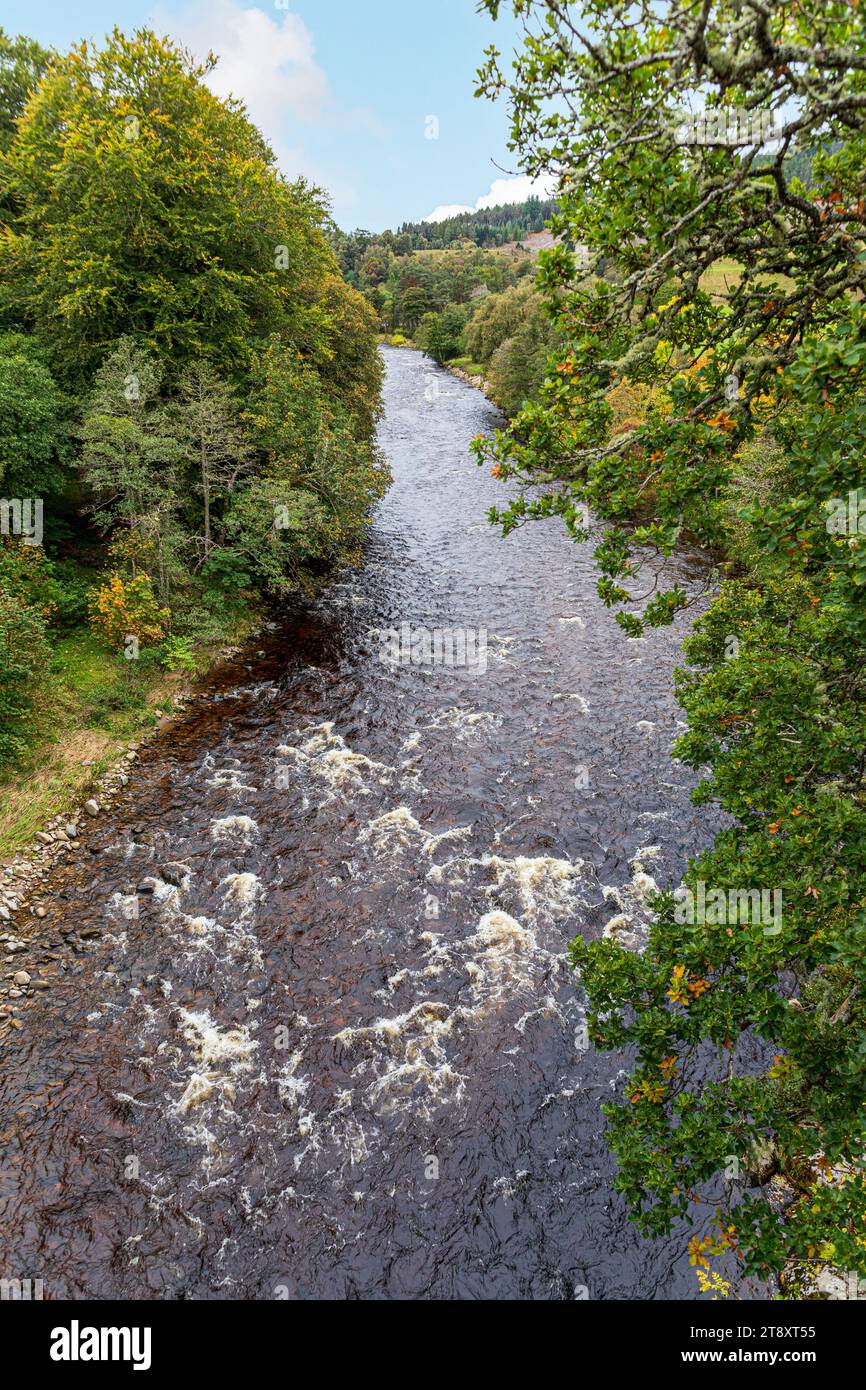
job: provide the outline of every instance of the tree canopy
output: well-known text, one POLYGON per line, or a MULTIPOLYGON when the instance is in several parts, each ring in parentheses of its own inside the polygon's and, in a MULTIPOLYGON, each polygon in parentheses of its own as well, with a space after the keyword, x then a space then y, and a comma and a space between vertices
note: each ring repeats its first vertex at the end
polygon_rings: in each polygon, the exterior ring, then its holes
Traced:
POLYGON ((746 1270, 778 1273, 796 1295, 826 1268, 866 1274, 866 1113, 866 1014, 862 994, 866 913, 866 607, 866 525, 860 526, 866 366, 866 188, 866 38, 855 7, 823 0, 639 0, 634 4, 514 0, 528 37, 509 71, 492 49, 479 76, 479 92, 511 103, 512 144, 528 174, 556 178, 561 191, 554 225, 564 242, 543 254, 539 283, 563 340, 538 399, 476 450, 498 476, 524 484, 515 500, 492 514, 507 532, 537 517, 559 515, 578 541, 588 537, 583 505, 591 504, 600 594, 630 637, 667 621, 692 602, 680 584, 664 589, 664 559, 682 537, 698 540, 720 565, 722 584, 688 642, 678 688, 690 723, 674 751, 703 777, 695 798, 720 805, 732 820, 711 849, 659 897, 645 952, 634 955, 611 940, 574 942, 597 1046, 635 1049, 636 1062, 617 1104, 606 1106, 620 1189, 646 1232, 659 1233, 717 1202, 715 1218, 692 1236, 691 1255, 703 1289, 716 1297, 731 1289, 712 1257, 731 1256, 746 1270), (751 910, 752 894, 779 895, 784 907, 772 926, 751 910), (681 895, 705 891, 726 908, 684 916, 681 895), (576 246, 588 248, 592 278, 577 272, 576 246))

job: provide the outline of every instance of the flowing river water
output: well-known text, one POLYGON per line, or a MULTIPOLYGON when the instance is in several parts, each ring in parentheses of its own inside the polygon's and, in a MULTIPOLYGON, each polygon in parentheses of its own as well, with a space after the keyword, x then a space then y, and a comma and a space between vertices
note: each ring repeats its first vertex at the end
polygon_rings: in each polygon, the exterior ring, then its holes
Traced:
MULTIPOLYGON (((597 598, 589 544, 575 546, 557 521, 537 523, 503 541, 484 516, 504 490, 467 456, 469 439, 498 422, 484 396, 408 350, 389 349, 382 440, 395 477, 371 530, 366 567, 287 616, 257 647, 220 670, 185 717, 147 746, 129 788, 89 834, 88 851, 55 877, 43 930, 47 962, 62 930, 86 942, 5 1042, 0 1079, 0 1246, 5 1274, 43 1279, 46 1298, 694 1298, 683 1229, 660 1241, 642 1240, 615 1193, 598 1104, 613 1093, 625 1061, 588 1048, 579 986, 564 956, 574 935, 610 933, 637 948, 653 884, 678 883, 687 858, 708 841, 708 816, 690 805, 691 776, 669 757, 681 716, 671 691, 683 625, 629 642, 597 598), (487 633, 477 660, 464 666, 383 662, 384 635, 404 624, 487 633)), ((686 587, 700 580, 685 556, 676 565, 686 587)))

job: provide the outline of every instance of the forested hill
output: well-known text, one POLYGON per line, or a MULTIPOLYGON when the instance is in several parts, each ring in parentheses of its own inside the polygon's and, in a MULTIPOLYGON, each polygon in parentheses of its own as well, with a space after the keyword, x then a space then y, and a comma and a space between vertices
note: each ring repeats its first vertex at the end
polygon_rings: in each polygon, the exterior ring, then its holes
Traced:
POLYGON ((439 222, 420 221, 402 223, 397 235, 411 237, 411 249, 444 249, 459 241, 471 240, 481 247, 496 246, 519 240, 525 235, 543 230, 556 208, 556 202, 532 197, 524 202, 512 203, 458 214, 439 222))
POLYGON ((334 229, 333 238, 345 272, 349 274, 357 268, 356 262, 373 242, 387 247, 397 255, 406 255, 419 250, 443 250, 469 241, 482 248, 496 247, 520 241, 522 237, 542 231, 556 209, 556 202, 531 198, 524 201, 458 214, 439 222, 403 222, 396 232, 390 229, 377 234, 360 228, 348 234, 334 229))

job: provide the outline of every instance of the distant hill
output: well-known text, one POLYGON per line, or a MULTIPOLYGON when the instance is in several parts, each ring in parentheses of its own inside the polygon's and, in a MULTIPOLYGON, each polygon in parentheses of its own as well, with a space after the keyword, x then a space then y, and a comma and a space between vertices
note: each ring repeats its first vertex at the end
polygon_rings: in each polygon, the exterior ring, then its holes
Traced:
POLYGON ((374 233, 360 228, 347 234, 332 223, 329 228, 329 237, 338 257, 343 275, 352 285, 364 289, 370 281, 378 284, 387 273, 389 257, 409 257, 421 252, 457 250, 464 247, 478 252, 501 253, 506 257, 533 259, 541 248, 552 245, 555 239, 546 229, 546 223, 558 208, 554 201, 531 198, 525 201, 459 214, 438 223, 428 221, 403 223, 398 229, 374 233))
MULTIPOLYGON (((786 179, 797 177, 807 189, 816 186, 817 181, 813 174, 813 163, 815 156, 820 151, 816 148, 791 152, 783 161, 783 169, 786 179)), ((842 141, 832 141, 821 147, 826 153, 834 154, 842 147, 842 141)), ((771 164, 776 156, 769 154, 759 155, 755 161, 755 166, 765 166, 771 164)))
POLYGON ((440 222, 405 222, 398 228, 397 237, 409 237, 410 249, 444 249, 463 241, 472 241, 480 247, 493 247, 518 242, 530 234, 543 232, 546 223, 556 210, 556 202, 533 197, 523 202, 506 204, 495 207, 457 214, 440 222))

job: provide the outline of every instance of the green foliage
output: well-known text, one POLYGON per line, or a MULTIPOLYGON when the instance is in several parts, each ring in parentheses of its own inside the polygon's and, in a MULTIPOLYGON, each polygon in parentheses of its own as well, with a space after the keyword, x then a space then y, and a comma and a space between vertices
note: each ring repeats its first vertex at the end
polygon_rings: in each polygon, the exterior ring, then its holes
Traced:
POLYGON ((94 584, 92 573, 82 570, 74 561, 56 559, 46 562, 50 570, 51 580, 49 591, 52 607, 50 616, 52 632, 64 633, 80 628, 86 624, 89 610, 90 595, 94 584))
POLYGON ((51 57, 51 53, 33 40, 20 36, 13 39, 0 27, 0 151, 5 151, 12 142, 17 123, 23 113, 28 97, 46 71, 51 57))
MULTIPOLYGON (((355 269, 346 272, 352 284, 357 286, 378 315, 380 327, 385 331, 403 330, 412 337, 426 314, 441 314, 455 306, 467 306, 466 316, 480 297, 515 284, 532 264, 527 258, 517 258, 507 253, 486 251, 468 242, 438 250, 411 250, 408 245, 398 250, 391 233, 383 233, 381 239, 369 239, 368 233, 358 233, 364 240, 365 249, 360 258, 349 257, 355 269)), ((338 239, 342 261, 346 262, 346 243, 338 239)))
POLYGON ((449 305, 440 313, 428 313, 423 316, 418 326, 415 336, 416 345, 440 364, 459 356, 463 345, 463 331, 467 316, 466 307, 454 304, 449 305))
POLYGON ((281 345, 273 342, 257 363, 245 422, 251 438, 268 460, 262 471, 236 489, 225 520, 228 540, 248 566, 257 583, 276 592, 296 584, 308 587, 331 565, 358 561, 368 511, 388 486, 389 474, 374 444, 358 435, 351 416, 337 397, 330 395, 320 377, 281 345))
POLYGON ((66 476, 63 464, 68 454, 68 423, 66 403, 34 342, 19 334, 0 335, 0 489, 5 496, 44 497, 61 492, 66 476))
POLYGON ((373 437, 381 408, 381 396, 384 368, 376 343, 378 320, 374 310, 367 300, 335 275, 328 275, 324 280, 321 293, 321 303, 326 316, 326 344, 320 355, 313 360, 323 381, 330 392, 339 398, 350 415, 361 438, 369 442, 373 437))
POLYGON ((317 302, 317 284, 337 267, 320 225, 325 214, 318 193, 303 183, 286 184, 272 165, 272 152, 236 102, 219 101, 203 82, 214 60, 196 66, 177 46, 144 30, 128 40, 116 30, 101 50, 84 43, 53 63, 23 114, 7 155, 3 181, 18 210, 0 242, 0 302, 9 316, 45 338, 59 379, 85 384, 111 342, 134 331, 176 371, 198 357, 213 361, 228 374, 243 372, 257 339, 281 332, 310 352, 323 346, 326 314, 317 302))
POLYGON ((0 767, 14 763, 25 750, 31 733, 30 722, 34 695, 46 679, 51 655, 46 633, 47 624, 46 607, 33 592, 33 581, 22 574, 20 568, 9 560, 10 552, 27 550, 24 546, 4 547, 0 551, 3 563, 0 587, 0 767))
POLYGON ((319 191, 279 175, 269 147, 237 101, 216 99, 205 84, 215 59, 197 65, 181 48, 145 29, 128 38, 116 30, 101 49, 86 42, 40 66, 36 50, 0 42, 0 73, 8 73, 14 117, 2 170, 7 217, 0 231, 0 319, 15 328, 0 339, 0 481, 26 495, 60 491, 87 511, 107 544, 109 564, 121 580, 151 579, 161 600, 189 622, 214 584, 236 602, 269 585, 354 552, 364 515, 383 478, 371 444, 380 407, 382 365, 376 346, 377 317, 367 300, 342 280, 324 229, 327 214, 319 191), (289 380, 301 382, 301 404, 282 398, 292 420, 303 414, 303 429, 245 427, 237 402, 250 396, 261 359, 278 350, 289 380), (68 485, 68 404, 55 379, 77 395, 81 489, 68 485), (274 544, 272 499, 289 478, 292 546, 274 544), (289 552, 286 565, 251 562, 272 552, 289 552), (328 463, 314 464, 319 442, 328 463))
POLYGON ((139 349, 131 339, 122 339, 100 368, 81 430, 82 445, 81 470, 92 501, 91 509, 98 526, 105 532, 115 531, 114 554, 135 574, 138 568, 155 573, 163 600, 168 601, 173 588, 185 572, 184 557, 189 541, 178 520, 181 502, 178 469, 185 452, 174 418, 160 397, 161 371, 152 357, 139 349))
POLYGON ((239 480, 254 467, 253 451, 237 417, 237 404, 232 390, 207 362, 196 362, 186 369, 179 382, 177 403, 171 417, 172 428, 181 444, 184 459, 194 480, 193 489, 201 499, 201 526, 195 528, 196 546, 205 561, 214 546, 214 521, 220 534, 222 530, 221 518, 230 497, 239 480))
MULTIPOLYGON (((528 298, 523 317, 492 351, 485 375, 493 401, 509 416, 516 416, 524 405, 537 399, 548 376, 552 357, 561 345, 561 335, 537 298, 528 298)), ((494 336, 489 330, 492 325, 488 325, 488 342, 494 336)))
POLYGON ((195 651, 189 638, 176 635, 169 635, 163 642, 160 651, 160 663, 168 670, 173 672, 177 671, 194 672, 198 666, 195 651))
POLYGON ((491 51, 478 90, 511 100, 513 145, 531 175, 569 173, 554 225, 564 242, 543 254, 539 284, 564 342, 538 396, 517 415, 511 428, 475 445, 480 463, 494 460, 496 476, 524 483, 524 491, 493 517, 507 532, 537 517, 556 515, 582 540, 579 504, 588 503, 604 524, 596 550, 600 594, 629 636, 666 622, 690 601, 681 587, 659 592, 636 612, 637 557, 669 553, 684 533, 724 560, 730 577, 689 639, 677 689, 689 722, 675 754, 704 777, 694 796, 727 811, 732 823, 685 875, 686 888, 781 893, 782 913, 773 927, 751 915, 686 914, 671 892, 662 894, 642 957, 606 940, 572 946, 589 1000, 590 1035, 598 1047, 633 1050, 634 1068, 618 1101, 605 1106, 621 1190, 646 1233, 664 1233, 739 1164, 740 1182, 726 1186, 713 1234, 693 1238, 691 1250, 703 1290, 722 1291, 706 1257, 731 1251, 746 1271, 813 1273, 828 1265, 866 1275, 866 1010, 861 997, 866 945, 866 499, 860 497, 866 407, 865 117, 861 108, 864 35, 854 9, 815 0, 750 8, 720 0, 696 10, 684 0, 582 5, 579 30, 558 5, 516 0, 528 37, 510 78, 491 51), (782 135, 768 155, 757 140, 688 142, 676 134, 683 110, 774 112, 782 135), (571 245, 587 244, 596 279, 581 280, 571 245), (770 1174, 781 1174, 793 1204, 766 1200, 770 1174), (809 187, 791 156, 809 151, 809 187), (702 289, 717 263, 738 269, 702 289))

